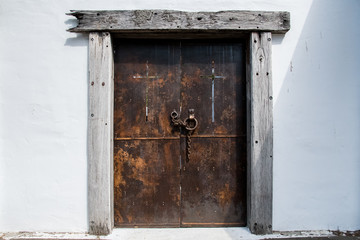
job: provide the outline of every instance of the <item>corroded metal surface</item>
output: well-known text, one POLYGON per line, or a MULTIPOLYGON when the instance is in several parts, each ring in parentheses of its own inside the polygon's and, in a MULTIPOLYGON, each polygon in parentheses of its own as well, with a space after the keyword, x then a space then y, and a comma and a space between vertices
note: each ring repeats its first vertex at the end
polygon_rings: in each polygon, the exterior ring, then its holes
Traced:
POLYGON ((171 226, 175 227, 179 225, 180 195, 179 186, 180 178, 178 156, 180 152, 179 149, 178 141, 158 140, 141 141, 136 140, 132 141, 115 141, 114 171, 115 199, 115 220, 116 226, 171 226))
POLYGON ((131 139, 120 141, 115 140, 114 153, 114 169, 115 225, 124 227, 131 226, 179 226, 180 197, 179 146, 179 132, 174 132, 169 123, 169 109, 173 109, 179 105, 179 85, 180 49, 178 43, 158 43, 150 42, 139 44, 135 42, 115 42, 115 96, 114 125, 115 139, 131 139), (141 138, 146 140, 134 140, 130 138, 141 138))
MULTIPOLYGON (((246 184, 246 168, 245 161, 238 160, 246 157, 246 147, 243 139, 239 138, 199 138, 192 140, 192 148, 191 161, 187 162, 183 160, 181 176, 182 181, 181 202, 181 226, 187 227, 212 226, 246 226, 246 184)), ((186 146, 185 139, 182 139, 182 148, 186 146)), ((186 159, 185 153, 182 152, 182 159, 186 159)))
POLYGON ((197 118, 200 124, 197 131, 193 135, 214 134, 246 134, 245 80, 244 57, 244 49, 243 45, 234 43, 225 43, 221 42, 217 43, 213 41, 211 45, 201 42, 186 42, 182 44, 182 64, 181 97, 181 104, 183 109, 187 109, 191 108, 195 109, 197 118), (212 98, 212 80, 204 77, 212 74, 213 61, 214 63, 215 74, 222 77, 214 80, 214 99, 212 98), (214 108, 211 106, 214 100, 214 108), (212 121, 212 115, 214 115, 214 121, 212 121))
POLYGON ((239 41, 233 42, 165 41, 137 41, 127 42, 115 41, 115 70, 114 149, 115 225, 121 227, 148 226, 178 227, 205 226, 246 226, 246 125, 244 53, 244 47, 239 41), (191 134, 191 161, 186 161, 186 130, 174 127, 171 123, 170 113, 175 109, 182 118, 186 118, 188 109, 194 109, 199 126, 191 134))
MULTIPOLYGON (((246 116, 244 64, 244 50, 242 44, 234 43, 212 42, 212 44, 200 42, 187 42, 182 44, 182 60, 181 103, 183 109, 194 108, 199 122, 199 127, 193 134, 192 139, 191 162, 182 161, 181 184, 182 188, 181 215, 181 226, 246 226, 246 137, 226 138, 222 135, 245 135, 246 131, 246 116), (218 138, 211 137, 205 138, 195 138, 204 135, 220 135, 224 137, 218 138)), ((181 149, 185 149, 185 140, 182 136, 181 149)), ((182 150, 182 159, 187 159, 182 150)))
POLYGON ((138 137, 173 136, 173 129, 169 122, 169 111, 179 107, 179 95, 180 91, 179 87, 180 77, 180 48, 179 43, 157 43, 149 41, 139 43, 135 41, 124 44, 115 40, 115 94, 114 127, 115 137, 138 137))

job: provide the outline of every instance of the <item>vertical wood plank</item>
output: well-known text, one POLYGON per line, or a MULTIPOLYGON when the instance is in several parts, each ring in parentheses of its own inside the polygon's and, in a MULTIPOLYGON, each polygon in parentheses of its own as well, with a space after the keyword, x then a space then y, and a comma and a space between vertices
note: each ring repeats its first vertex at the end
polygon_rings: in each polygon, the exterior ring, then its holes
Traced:
POLYGON ((99 235, 106 235, 111 232, 113 225, 113 54, 110 34, 105 32, 95 32, 89 34, 89 111, 88 115, 89 119, 88 146, 88 203, 89 225, 89 233, 99 235))
POLYGON ((248 225, 251 232, 257 234, 266 234, 272 232, 272 174, 273 142, 272 92, 271 53, 271 45, 272 37, 270 32, 254 32, 250 34, 250 57, 249 68, 250 68, 249 77, 250 83, 248 89, 248 112, 250 112, 250 120, 248 146, 248 225))

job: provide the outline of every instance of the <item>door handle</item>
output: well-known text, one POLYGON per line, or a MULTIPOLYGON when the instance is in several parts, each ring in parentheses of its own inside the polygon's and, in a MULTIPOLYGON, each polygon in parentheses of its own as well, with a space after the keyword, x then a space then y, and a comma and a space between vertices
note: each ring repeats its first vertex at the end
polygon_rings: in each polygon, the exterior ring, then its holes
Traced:
POLYGON ((180 118, 180 113, 179 115, 175 109, 170 115, 172 119, 172 122, 174 126, 185 127, 186 130, 190 131, 194 131, 198 126, 198 121, 195 117, 194 109, 189 109, 188 112, 188 116, 183 122, 180 118))
POLYGON ((177 113, 175 109, 170 115, 174 126, 183 127, 187 130, 186 138, 187 140, 187 144, 186 158, 186 162, 189 162, 190 160, 191 146, 191 135, 194 130, 198 127, 198 120, 195 118, 194 109, 189 109, 188 112, 188 118, 186 118, 183 122, 180 118, 180 114, 177 113))

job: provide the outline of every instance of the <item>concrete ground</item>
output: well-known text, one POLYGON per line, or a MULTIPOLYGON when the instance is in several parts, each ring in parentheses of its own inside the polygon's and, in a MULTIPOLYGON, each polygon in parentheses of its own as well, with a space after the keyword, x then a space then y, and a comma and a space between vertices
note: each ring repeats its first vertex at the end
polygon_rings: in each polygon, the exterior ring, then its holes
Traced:
POLYGON ((57 239, 64 240, 73 240, 77 239, 81 240, 100 239, 104 239, 113 240, 117 239, 126 240, 192 240, 260 240, 266 239, 299 240, 311 239, 314 240, 360 240, 358 233, 344 233, 340 232, 320 231, 292 232, 280 232, 269 235, 260 236, 251 234, 247 228, 174 228, 160 229, 154 228, 148 229, 142 228, 144 229, 114 229, 111 235, 105 236, 96 236, 83 233, 49 233, 27 232, 5 233, 0 233, 0 240, 18 240, 22 239, 41 240, 57 239))

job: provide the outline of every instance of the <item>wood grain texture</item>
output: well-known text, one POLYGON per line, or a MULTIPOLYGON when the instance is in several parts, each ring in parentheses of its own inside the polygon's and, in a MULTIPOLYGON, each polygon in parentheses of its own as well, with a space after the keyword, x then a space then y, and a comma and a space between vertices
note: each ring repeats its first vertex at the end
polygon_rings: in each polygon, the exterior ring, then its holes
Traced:
POLYGON ((248 226, 251 231, 256 234, 266 234, 272 232, 272 169, 273 145, 272 91, 271 56, 271 50, 272 34, 269 32, 253 32, 250 36, 250 61, 249 63, 251 67, 248 91, 248 113, 250 113, 250 123, 248 145, 248 226))
POLYGON ((88 160, 88 208, 90 233, 98 235, 106 235, 110 233, 113 227, 113 98, 113 55, 112 50, 111 37, 109 33, 90 33, 89 38, 89 105, 88 160))
POLYGON ((108 11, 98 11, 74 10, 67 14, 76 17, 79 21, 78 26, 70 29, 67 31, 74 32, 107 31, 116 32, 150 32, 154 31, 171 32, 198 31, 202 32, 213 31, 230 31, 234 32, 251 31, 267 31, 275 33, 286 33, 290 28, 290 12, 251 11, 231 11, 209 12, 189 12, 166 10, 130 10, 108 11))

